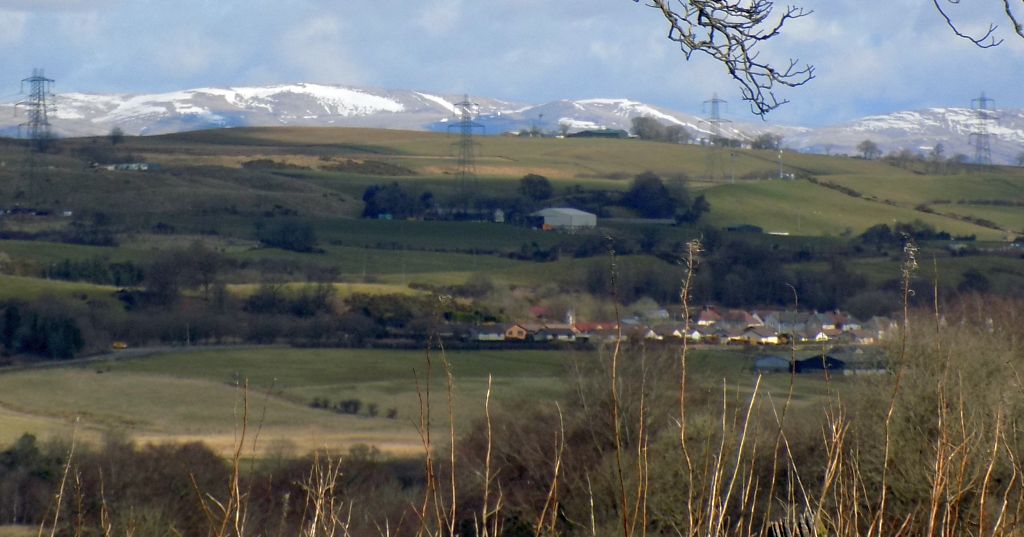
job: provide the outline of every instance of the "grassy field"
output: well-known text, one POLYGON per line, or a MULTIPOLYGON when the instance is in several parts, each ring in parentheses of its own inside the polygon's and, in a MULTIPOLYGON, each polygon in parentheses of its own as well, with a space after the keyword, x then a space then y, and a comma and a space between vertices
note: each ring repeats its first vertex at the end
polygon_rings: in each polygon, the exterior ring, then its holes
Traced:
POLYGON ((29 300, 45 296, 76 297, 80 299, 107 299, 117 290, 112 287, 79 282, 69 282, 0 274, 0 300, 20 299, 29 300))
POLYGON ((708 222, 717 226, 748 224, 758 225, 767 231, 788 233, 792 235, 858 235, 869 227, 879 223, 908 222, 920 220, 955 235, 975 235, 981 239, 1002 239, 1005 233, 955 219, 848 196, 833 190, 802 181, 766 181, 752 184, 725 185, 707 190, 706 194, 713 208, 708 217, 708 222))
MULTIPOLYGON (((987 275, 991 281, 993 291, 1012 295, 1024 286, 1024 264, 1019 257, 991 255, 956 257, 943 256, 934 258, 927 254, 920 259, 920 267, 916 276, 931 281, 936 277, 936 266, 938 279, 941 285, 955 287, 961 280, 963 273, 971 269, 976 269, 987 275)), ((853 260, 849 267, 875 283, 879 283, 896 279, 899 272, 900 261, 895 258, 873 258, 853 260)))
POLYGON ((0 525, 0 537, 32 537, 38 535, 38 528, 29 526, 0 525))
MULTIPOLYGON (((415 424, 419 415, 416 374, 425 375, 425 356, 423 352, 368 350, 301 350, 286 348, 257 349, 178 353, 126 361, 92 363, 87 366, 15 372, 0 375, 0 423, 12 441, 24 431, 44 436, 70 433, 70 422, 80 419, 80 428, 95 436, 102 430, 120 430, 142 441, 205 439, 219 449, 228 449, 240 424, 240 381, 250 379, 250 425, 259 425, 264 449, 288 439, 299 451, 369 442, 394 451, 411 452, 419 447, 415 424), (309 407, 314 397, 328 399, 333 403, 343 399, 361 399, 364 408, 357 417, 309 407), (366 415, 370 403, 379 409, 376 418, 366 415), (398 412, 394 419, 386 417, 390 408, 398 412)), ((456 385, 456 421, 463 427, 482 414, 488 373, 494 375, 494 400, 509 402, 522 397, 557 400, 565 386, 560 379, 569 355, 557 352, 448 352, 456 385)), ((438 428, 445 420, 444 374, 439 362, 434 364, 431 399, 438 428)))
POLYGON ((1024 207, 1018 206, 1004 206, 969 204, 939 204, 930 207, 938 213, 977 218, 988 220, 1005 229, 1011 230, 1018 235, 1024 235, 1024 207))
MULTIPOLYGON (((428 388, 425 352, 363 349, 316 350, 270 347, 228 350, 197 350, 39 370, 0 373, 0 444, 11 442, 26 431, 43 437, 69 436, 76 426, 80 439, 98 440, 105 431, 118 431, 143 442, 202 440, 226 454, 234 444, 242 420, 240 383, 249 380, 249 426, 260 430, 256 454, 283 447, 300 452, 326 447, 339 449, 358 443, 369 443, 394 452, 412 453, 420 449, 416 427, 419 417, 419 396, 428 388), (313 398, 325 398, 332 402, 358 398, 364 405, 357 417, 309 407, 313 398), (375 404, 378 416, 368 416, 367 407, 375 404), (386 416, 392 408, 397 414, 393 419, 386 416)), ((561 351, 475 351, 446 353, 454 381, 453 411, 458 429, 462 430, 483 414, 488 375, 493 375, 493 404, 514 407, 520 401, 557 403, 571 387, 571 364, 584 368, 602 368, 598 354, 561 351)), ((750 390, 754 378, 750 369, 757 351, 732 349, 694 352, 690 369, 712 392, 726 383, 735 389, 750 390)), ((439 352, 434 354, 430 388, 435 429, 442 433, 447 423, 446 379, 439 352)), ((811 401, 825 389, 819 379, 800 379, 798 400, 811 401)), ((789 376, 782 375, 767 382, 776 397, 788 388, 789 376)))
MULTIPOLYGON (((359 216, 362 192, 368 185, 394 181, 414 184, 442 195, 455 187, 450 136, 434 133, 364 129, 303 128, 261 128, 208 131, 151 137, 130 137, 118 149, 118 154, 161 164, 163 168, 148 172, 116 172, 89 170, 87 154, 103 141, 71 140, 62 142, 62 153, 43 156, 45 176, 27 184, 12 166, 0 172, 11 177, 0 190, 0 199, 21 199, 23 203, 39 202, 79 211, 100 210, 121 215, 127 219, 182 221, 182 217, 246 215, 245 231, 251 235, 252 215, 283 210, 324 219, 320 224, 331 237, 330 220, 348 238, 361 244, 391 242, 387 236, 363 236, 357 226, 337 218, 359 216), (415 171, 416 175, 387 176, 352 173, 330 169, 349 159, 382 161, 415 171), (283 169, 244 169, 242 162, 262 159, 293 167, 283 169)), ((784 169, 856 190, 869 200, 851 198, 841 203, 838 192, 808 187, 766 186, 762 179, 778 176, 775 152, 738 150, 729 153, 726 174, 737 178, 736 185, 706 182, 710 148, 628 140, 570 139, 533 139, 513 137, 481 137, 478 190, 487 195, 513 194, 517 179, 528 173, 539 173, 553 179, 557 197, 563 188, 578 185, 587 189, 624 190, 634 175, 649 169, 670 181, 689 178, 692 187, 706 192, 712 202, 712 223, 747 223, 817 235, 838 234, 849 228, 856 234, 871 224, 920 217, 947 228, 993 234, 970 224, 907 210, 936 201, 1019 199, 1024 177, 1020 169, 1002 167, 990 172, 953 175, 921 175, 879 161, 784 153, 784 169), (794 218, 802 213, 809 220, 806 228, 794 218), (815 218, 814 209, 831 217, 815 218)), ((0 147, 0 156, 17 160, 16 149, 0 147)))

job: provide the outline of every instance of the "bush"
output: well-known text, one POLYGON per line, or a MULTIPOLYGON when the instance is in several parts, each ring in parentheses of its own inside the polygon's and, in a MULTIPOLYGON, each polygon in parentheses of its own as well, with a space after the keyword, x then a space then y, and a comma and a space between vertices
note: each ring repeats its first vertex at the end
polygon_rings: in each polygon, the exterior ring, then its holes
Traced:
POLYGON ((317 240, 314 228, 307 222, 292 218, 285 218, 281 219, 275 219, 271 222, 261 221, 256 224, 256 239, 265 246, 303 253, 320 252, 316 247, 317 240))
POLYGON ((48 297, 44 297, 32 303, 25 305, 11 303, 6 306, 3 316, 2 342, 6 351, 30 354, 51 359, 72 359, 85 348, 86 342, 83 330, 87 317, 81 310, 79 305, 48 297))
POLYGON ((519 186, 519 193, 533 201, 541 201, 549 199, 552 195, 554 190, 550 182, 546 177, 535 174, 528 174, 520 179, 519 186))
POLYGON ((658 176, 651 172, 645 172, 635 177, 630 187, 623 196, 622 201, 623 205, 633 209, 640 215, 647 218, 663 218, 670 217, 675 213, 676 203, 669 191, 658 176))

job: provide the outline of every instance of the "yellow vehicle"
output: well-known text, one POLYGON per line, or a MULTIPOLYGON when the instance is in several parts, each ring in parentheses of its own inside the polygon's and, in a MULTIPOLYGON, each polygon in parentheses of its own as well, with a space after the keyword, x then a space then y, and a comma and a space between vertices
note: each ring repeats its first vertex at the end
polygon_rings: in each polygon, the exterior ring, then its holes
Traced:
POLYGON ((112 349, 117 350, 124 350, 128 348, 128 344, 126 342, 120 341, 116 341, 112 343, 112 349))

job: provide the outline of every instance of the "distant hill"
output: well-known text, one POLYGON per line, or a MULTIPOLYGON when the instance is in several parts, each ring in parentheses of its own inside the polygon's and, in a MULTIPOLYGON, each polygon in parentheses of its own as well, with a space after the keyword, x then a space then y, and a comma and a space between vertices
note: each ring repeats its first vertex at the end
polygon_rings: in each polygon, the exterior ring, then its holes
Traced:
MULTIPOLYGON (((344 126, 443 132, 449 130, 458 111, 456 104, 465 97, 404 90, 393 90, 299 83, 261 87, 203 88, 156 94, 103 94, 63 93, 56 97, 52 123, 59 136, 103 135, 116 126, 128 134, 154 135, 203 129, 255 126, 344 126)), ((969 135, 979 129, 974 111, 961 108, 935 108, 862 118, 852 122, 817 128, 773 125, 768 123, 723 122, 722 135, 748 141, 767 131, 782 136, 786 147, 809 153, 857 154, 856 145, 869 138, 885 152, 905 150, 926 154, 940 142, 947 157, 959 153, 974 158, 969 135)), ((713 130, 704 118, 627 99, 560 100, 542 104, 516 103, 471 95, 478 114, 476 120, 487 135, 539 128, 545 131, 559 131, 564 124, 570 131, 607 128, 628 130, 634 117, 651 116, 663 123, 684 126, 697 139, 707 137, 713 130)), ((1016 163, 1017 155, 1024 151, 1024 110, 996 110, 999 120, 990 127, 993 162, 1016 163)), ((0 133, 17 134, 17 124, 24 120, 13 112, 13 102, 0 104, 0 133)))

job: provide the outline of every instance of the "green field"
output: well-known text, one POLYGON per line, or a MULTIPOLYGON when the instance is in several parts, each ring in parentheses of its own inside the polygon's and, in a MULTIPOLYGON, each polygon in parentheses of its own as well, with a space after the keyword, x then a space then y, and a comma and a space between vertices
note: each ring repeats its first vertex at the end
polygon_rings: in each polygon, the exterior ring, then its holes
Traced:
MULTIPOLYGON (((425 353, 413 351, 353 350, 300 350, 283 347, 174 353, 124 361, 95 362, 88 365, 0 374, 0 426, 9 442, 25 431, 46 436, 69 433, 76 418, 81 432, 95 438, 104 430, 122 431, 142 441, 201 439, 227 451, 241 424, 240 384, 249 379, 250 426, 261 428, 262 448, 287 438, 300 450, 368 443, 401 452, 416 451, 419 440, 415 425, 419 418, 417 374, 423 391, 427 390, 425 353), (364 404, 358 417, 309 407, 314 397, 336 401, 359 398, 364 404), (379 416, 367 416, 367 407, 376 404, 379 416), (398 412, 394 420, 385 416, 391 408, 398 412)), ((566 387, 560 379, 571 355, 564 352, 447 352, 455 382, 455 417, 461 428, 482 415, 488 375, 494 375, 494 401, 509 402, 524 398, 556 401, 566 387)), ((437 354, 430 385, 436 428, 447 422, 445 373, 437 354)))
MULTIPOLYGON (((482 235, 465 225, 458 235, 434 233, 444 226, 360 223, 348 219, 361 213, 360 195, 368 185, 397 181, 443 196, 455 190, 450 136, 434 133, 364 129, 298 128, 260 128, 209 131, 127 139, 118 150, 163 166, 151 172, 89 171, 77 153, 92 142, 67 140, 65 152, 44 157, 57 173, 34 185, 23 185, 15 175, 0 192, 0 198, 19 196, 78 211, 103 210, 139 226, 165 222, 194 231, 220 230, 234 236, 251 236, 255 215, 285 210, 316 219, 325 240, 336 240, 346 247, 415 244, 417 249, 491 248, 490 237, 502 244, 536 241, 526 230, 489 230, 482 235), (350 159, 380 161, 412 170, 416 175, 386 176, 334 171, 330 168, 350 159), (244 170, 242 162, 263 159, 293 168, 244 170)), ((773 151, 732 150, 726 170, 736 184, 706 181, 709 148, 633 140, 535 139, 512 137, 485 137, 480 140, 477 189, 485 196, 514 194, 517 179, 530 172, 549 176, 556 188, 554 204, 569 186, 613 191, 626 189, 632 176, 649 169, 671 182, 688 178, 693 189, 704 191, 713 204, 709 222, 716 225, 755 224, 765 229, 812 235, 857 234, 873 224, 920 218, 954 234, 975 234, 982 238, 1002 238, 1001 232, 947 217, 914 211, 914 207, 944 200, 1020 200, 1024 185, 1024 173, 1017 168, 1001 167, 988 172, 947 175, 919 174, 878 161, 788 153, 783 156, 785 170, 854 190, 862 195, 858 199, 799 180, 791 182, 764 181, 777 176, 777 160, 773 151)), ((1020 217, 984 210, 986 214, 950 213, 987 218, 1006 228, 1020 230, 1020 217)))
MULTIPOLYGON (((572 391, 571 368, 603 368, 598 354, 563 351, 485 351, 432 353, 431 383, 427 383, 426 352, 361 349, 304 350, 276 346, 227 350, 196 350, 27 371, 0 373, 0 444, 13 441, 25 431, 44 437, 76 435, 94 441, 107 431, 117 431, 142 442, 201 440, 226 453, 230 451, 240 430, 243 410, 241 384, 248 380, 249 431, 260 430, 256 454, 285 445, 300 452, 327 447, 333 449, 366 442, 394 452, 411 453, 420 449, 417 428, 421 397, 429 387, 435 433, 442 434, 447 426, 447 384, 442 356, 449 362, 453 380, 453 413, 459 431, 483 415, 488 376, 493 376, 492 403, 514 408, 521 400, 553 405, 572 391), (356 417, 308 406, 314 398, 362 400, 363 408, 356 417), (370 403, 380 412, 373 418, 366 413, 370 403), (385 415, 391 408, 398 412, 393 420, 385 415)), ((713 394, 726 382, 730 389, 749 393, 755 378, 749 369, 758 350, 727 349, 692 353, 689 372, 713 394)), ((830 389, 817 378, 800 378, 795 399, 810 404, 830 389)), ((789 375, 766 376, 765 389, 776 398, 783 397, 789 387, 789 375)))
POLYGON ((33 299, 45 296, 75 297, 83 299, 109 298, 116 289, 111 287, 79 282, 70 282, 27 277, 4 275, 0 274, 0 300, 23 299, 33 299))

